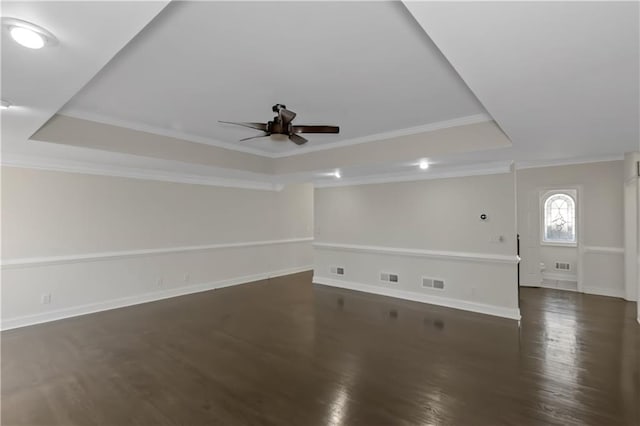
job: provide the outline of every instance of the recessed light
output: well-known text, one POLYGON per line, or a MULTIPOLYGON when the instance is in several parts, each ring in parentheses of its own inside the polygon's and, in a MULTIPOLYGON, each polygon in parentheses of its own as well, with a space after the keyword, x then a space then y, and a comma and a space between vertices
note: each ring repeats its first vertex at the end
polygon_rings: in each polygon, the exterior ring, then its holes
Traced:
POLYGON ((11 105, 11 103, 7 101, 3 100, 0 100, 0 109, 4 110, 9 109, 9 108, 11 105))
POLYGON ((57 40, 51 33, 43 28, 28 22, 13 18, 3 18, 2 21, 3 25, 9 32, 14 41, 23 46, 32 49, 40 49, 47 45, 55 44, 57 40))
POLYGON ((421 160, 419 163, 419 168, 423 170, 425 170, 429 168, 429 164, 427 160, 421 160))
POLYGON ((341 174, 339 170, 337 170, 334 172, 334 176, 337 178, 341 178, 341 174))

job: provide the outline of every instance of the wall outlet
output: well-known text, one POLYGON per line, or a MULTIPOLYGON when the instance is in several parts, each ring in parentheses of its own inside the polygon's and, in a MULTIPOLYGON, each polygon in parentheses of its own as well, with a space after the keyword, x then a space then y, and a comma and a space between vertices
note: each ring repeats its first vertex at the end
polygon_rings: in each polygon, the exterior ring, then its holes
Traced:
POLYGON ((41 295, 41 304, 50 304, 51 302, 51 293, 45 293, 41 295))
POLYGON ((190 280, 190 274, 188 273, 184 273, 183 278, 183 283, 187 284, 190 280))
POLYGON ((157 286, 158 288, 162 288, 164 286, 164 282, 163 278, 159 278, 157 281, 157 286))

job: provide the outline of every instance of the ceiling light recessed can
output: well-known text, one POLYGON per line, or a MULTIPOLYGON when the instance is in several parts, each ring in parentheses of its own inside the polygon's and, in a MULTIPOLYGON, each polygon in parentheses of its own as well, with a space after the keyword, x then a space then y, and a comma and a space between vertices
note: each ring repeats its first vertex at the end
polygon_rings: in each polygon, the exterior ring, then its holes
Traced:
POLYGON ((43 28, 29 22, 13 18, 2 18, 2 25, 4 30, 8 31, 12 39, 22 46, 32 49, 39 49, 49 45, 53 45, 57 43, 55 36, 51 33, 43 28))
POLYGON ((419 167, 421 170, 425 170, 429 168, 429 164, 427 160, 421 160, 419 163, 419 167))
POLYGON ((4 110, 8 109, 11 105, 11 103, 7 101, 3 100, 0 100, 0 109, 4 110))
POLYGON ((337 170, 334 172, 334 176, 337 178, 341 178, 341 174, 339 170, 337 170))

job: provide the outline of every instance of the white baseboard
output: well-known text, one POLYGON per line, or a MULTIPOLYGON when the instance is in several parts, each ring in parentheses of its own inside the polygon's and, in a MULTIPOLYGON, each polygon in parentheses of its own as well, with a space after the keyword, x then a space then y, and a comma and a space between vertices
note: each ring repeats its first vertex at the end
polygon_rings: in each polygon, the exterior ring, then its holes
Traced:
MULTIPOLYGON (((602 288, 588 287, 582 289, 581 293, 587 294, 612 297, 623 298, 625 297, 624 290, 610 289, 602 288)), ((548 286, 543 283, 521 283, 520 286, 523 287, 536 287, 553 289, 565 291, 571 291, 580 292, 579 290, 559 289, 555 287, 548 286)))
POLYGON ((559 272, 543 272, 542 275, 543 280, 560 281, 566 281, 577 282, 577 275, 575 274, 570 274, 559 272))
POLYGON ((3 319, 0 326, 1 331, 8 330, 88 314, 134 305, 146 303, 179 296, 223 288, 263 280, 270 278, 308 271, 313 269, 312 265, 289 268, 280 270, 246 276, 180 287, 103 301, 35 314, 3 319))
POLYGON ((522 319, 518 308, 508 308, 480 303, 425 294, 403 290, 382 287, 323 277, 314 275, 313 279, 313 283, 369 293, 385 296, 414 301, 457 309, 490 315, 518 320, 522 319))
MULTIPOLYGON (((576 288, 563 288, 556 286, 548 284, 543 281, 539 286, 541 288, 564 291, 577 292, 578 292, 577 286, 577 282, 576 284, 576 288)), ((560 281, 565 281, 563 280, 557 280, 560 281)))
POLYGON ((598 288, 592 287, 583 288, 583 293, 594 295, 613 297, 620 298, 625 298, 625 293, 623 289, 598 288))

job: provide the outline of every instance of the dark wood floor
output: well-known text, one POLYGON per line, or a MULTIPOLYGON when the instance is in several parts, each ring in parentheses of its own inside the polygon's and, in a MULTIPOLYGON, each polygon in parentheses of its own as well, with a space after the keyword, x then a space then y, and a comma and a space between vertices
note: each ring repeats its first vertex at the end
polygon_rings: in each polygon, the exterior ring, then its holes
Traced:
POLYGON ((34 326, 2 333, 2 425, 64 425, 369 425, 588 425, 607 426, 640 424, 640 327, 635 320, 635 304, 615 299, 542 289, 522 289, 521 299, 523 319, 520 325, 515 321, 309 284, 311 275, 307 273, 34 326))

